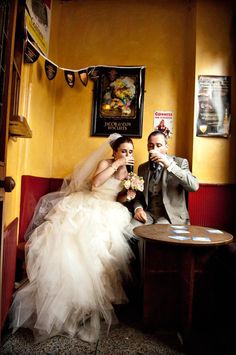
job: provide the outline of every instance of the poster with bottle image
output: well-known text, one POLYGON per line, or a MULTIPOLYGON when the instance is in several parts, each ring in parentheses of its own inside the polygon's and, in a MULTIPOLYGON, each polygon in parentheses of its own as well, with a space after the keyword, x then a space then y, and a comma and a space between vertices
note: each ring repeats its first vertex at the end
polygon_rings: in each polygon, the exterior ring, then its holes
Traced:
POLYGON ((230 133, 231 109, 231 77, 227 76, 211 76, 202 75, 198 76, 197 109, 197 136, 210 137, 229 137, 230 133))

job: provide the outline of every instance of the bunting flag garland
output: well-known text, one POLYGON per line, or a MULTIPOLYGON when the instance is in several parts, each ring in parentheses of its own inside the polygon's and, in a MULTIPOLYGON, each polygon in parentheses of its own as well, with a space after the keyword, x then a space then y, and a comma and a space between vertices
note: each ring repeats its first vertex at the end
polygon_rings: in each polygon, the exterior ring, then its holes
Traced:
POLYGON ((38 58, 39 57, 39 53, 37 49, 35 48, 31 42, 27 41, 25 45, 24 52, 24 59, 25 63, 27 63, 31 64, 35 62, 38 58))
POLYGON ((45 72, 48 79, 49 80, 53 80, 57 74, 57 70, 60 69, 64 71, 65 80, 71 88, 73 88, 75 83, 75 73, 78 72, 79 78, 81 82, 85 87, 86 85, 87 87, 88 79, 94 80, 95 78, 92 74, 90 78, 90 73, 93 73, 96 66, 79 69, 75 70, 71 69, 68 69, 60 67, 46 57, 40 50, 37 46, 36 43, 31 42, 31 41, 28 37, 25 44, 24 53, 24 59, 25 63, 32 64, 37 60, 39 56, 42 56, 45 60, 45 72))
POLYGON ((88 82, 88 70, 81 70, 79 71, 78 72, 79 78, 84 86, 86 87, 88 82))
POLYGON ((56 77, 57 71, 57 66, 55 65, 51 62, 47 60, 45 60, 45 71, 48 79, 50 80, 54 79, 55 75, 56 77))
POLYGON ((65 78, 68 84, 71 88, 73 88, 75 81, 75 75, 73 71, 65 70, 64 72, 65 78))
MULTIPOLYGON (((70 88, 73 88, 75 83, 75 73, 78 73, 79 78, 82 84, 86 87, 89 79, 95 82, 99 79, 100 75, 100 68, 111 68, 110 75, 112 78, 115 72, 113 70, 114 66, 98 65, 91 66, 75 70, 73 69, 62 68, 47 58, 41 51, 37 46, 37 44, 27 37, 26 42, 24 48, 24 59, 25 63, 29 64, 33 64, 41 55, 45 60, 45 64, 44 66, 46 75, 48 80, 52 80, 56 77, 58 69, 63 70, 64 72, 65 79, 70 88)), ((129 67, 122 67, 125 68, 131 68, 129 67)), ((137 67, 132 67, 135 68, 137 67)))

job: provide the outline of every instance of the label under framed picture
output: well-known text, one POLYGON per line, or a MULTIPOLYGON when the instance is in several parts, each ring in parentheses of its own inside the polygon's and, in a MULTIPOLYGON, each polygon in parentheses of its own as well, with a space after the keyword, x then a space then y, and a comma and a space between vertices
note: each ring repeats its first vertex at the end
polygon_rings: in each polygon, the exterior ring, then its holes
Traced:
POLYGON ((117 132, 125 136, 136 137, 142 137, 143 114, 144 94, 145 71, 145 67, 128 67, 106 66, 98 66, 91 72, 90 77, 94 82, 93 104, 92 119, 92 127, 91 132, 92 136, 108 136, 113 133, 117 132))
POLYGON ((224 137, 226 138, 230 136, 231 110, 231 76, 227 76, 199 75, 198 78, 198 97, 197 120, 197 136, 208 137, 224 137))

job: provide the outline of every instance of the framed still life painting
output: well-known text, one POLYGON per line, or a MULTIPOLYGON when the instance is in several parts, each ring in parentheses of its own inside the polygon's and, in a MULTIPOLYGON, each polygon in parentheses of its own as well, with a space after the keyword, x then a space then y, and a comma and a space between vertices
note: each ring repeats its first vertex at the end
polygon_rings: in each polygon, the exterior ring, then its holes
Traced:
POLYGON ((97 66, 90 72, 90 77, 94 82, 93 104, 92 119, 92 136, 109 136, 110 134, 115 132, 132 137, 142 137, 143 108, 144 100, 145 67, 125 67, 103 66, 97 66))

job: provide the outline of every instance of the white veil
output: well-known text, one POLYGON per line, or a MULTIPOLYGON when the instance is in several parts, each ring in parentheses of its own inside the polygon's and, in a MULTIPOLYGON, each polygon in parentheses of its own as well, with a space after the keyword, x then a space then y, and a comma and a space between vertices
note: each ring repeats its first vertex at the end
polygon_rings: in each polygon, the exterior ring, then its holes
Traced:
POLYGON ((24 236, 24 240, 28 240, 33 230, 43 223, 48 212, 52 210, 60 200, 71 193, 81 191, 89 190, 91 187, 91 180, 99 162, 103 159, 107 158, 113 143, 117 139, 122 136, 117 133, 112 133, 108 138, 100 147, 93 152, 81 162, 76 166, 74 170, 70 176, 65 178, 62 185, 60 191, 52 192, 41 197, 38 202, 34 212, 33 217, 28 227, 24 236))

